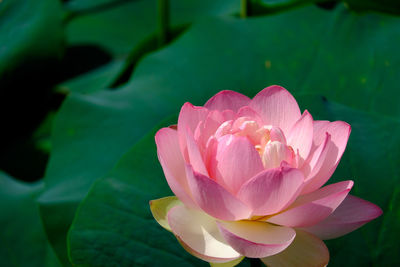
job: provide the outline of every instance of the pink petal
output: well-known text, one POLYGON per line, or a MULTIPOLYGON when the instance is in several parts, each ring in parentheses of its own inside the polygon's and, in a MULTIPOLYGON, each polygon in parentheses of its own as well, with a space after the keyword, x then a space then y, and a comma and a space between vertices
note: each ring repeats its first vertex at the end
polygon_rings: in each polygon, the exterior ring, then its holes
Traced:
POLYGON ((238 198, 241 200, 253 209, 253 215, 259 215, 261 216, 276 213, 282 210, 292 203, 300 193, 304 178, 302 172, 296 169, 286 168, 277 168, 263 171, 247 182, 243 185, 238 193, 238 198))
POLYGON ((239 190, 243 183, 244 183, 256 174, 264 169, 259 153, 256 150, 253 144, 245 137, 226 135, 218 139, 218 145, 215 159, 216 161, 214 165, 215 169, 216 180, 223 185, 234 194, 239 190))
POLYGON ((192 199, 190 192, 189 186, 186 178, 185 163, 182 156, 179 146, 178 135, 176 130, 169 128, 161 128, 157 133, 155 137, 157 148, 157 152, 160 163, 162 167, 168 184, 171 189, 176 196, 186 205, 190 207, 195 207, 197 206, 192 199))
POLYGON ((187 130, 186 136, 186 140, 188 156, 188 162, 193 166, 194 170, 202 174, 207 176, 209 175, 204 163, 203 158, 197 143, 195 141, 192 133, 191 133, 189 127, 187 130))
POLYGON ((188 181, 193 197, 196 202, 205 212, 214 217, 223 220, 235 220, 246 219, 250 216, 251 210, 242 202, 220 185, 210 178, 194 171, 190 165, 186 165, 186 170, 188 181))
POLYGON ((284 134, 280 128, 278 127, 273 126, 270 130, 270 135, 271 141, 277 141, 283 144, 287 145, 287 142, 284 134))
POLYGON ((325 154, 320 160, 323 161, 322 165, 318 173, 313 176, 308 178, 309 182, 305 186, 302 195, 313 191, 319 188, 328 181, 331 176, 335 170, 345 149, 350 133, 351 129, 350 125, 344 122, 340 121, 331 122, 321 121, 314 121, 314 145, 319 146, 323 141, 322 137, 326 138, 326 133, 329 133, 331 139, 326 148, 327 150, 325 154))
POLYGON ((280 166, 282 162, 286 162, 290 165, 295 162, 294 155, 292 151, 285 145, 284 144, 277 141, 275 141, 268 143, 265 147, 264 154, 263 152, 262 159, 265 168, 268 169, 272 168, 276 168, 280 166))
POLYGON ((285 211, 268 219, 267 221, 277 224, 292 227, 304 227, 313 225, 325 219, 336 209, 345 198, 353 186, 353 181, 345 181, 329 185, 311 193, 300 197, 285 211))
POLYGON ((308 156, 310 152, 313 140, 313 119, 311 115, 306 110, 298 121, 294 125, 288 135, 288 145, 292 146, 294 151, 298 151, 302 161, 304 161, 308 156))
POLYGON ((215 219, 200 211, 192 209, 189 209, 182 205, 171 208, 167 215, 168 223, 178 240, 187 251, 198 258, 211 262, 229 262, 242 256, 230 246, 223 238, 218 229, 215 219))
POLYGON ((249 105, 252 108, 261 116, 265 124, 279 127, 283 130, 286 135, 290 130, 297 120, 301 117, 301 113, 297 103, 293 96, 285 89, 282 87, 274 85, 266 88, 257 94, 251 101, 249 105))
POLYGON ((206 108, 202 107, 194 106, 190 103, 186 102, 182 107, 179 115, 177 127, 178 129, 179 142, 183 157, 187 162, 188 160, 186 140, 186 134, 189 129, 193 133, 194 133, 200 122, 205 120, 209 112, 206 108))
POLYGON ((241 94, 240 93, 228 90, 223 90, 225 91, 221 91, 208 100, 206 104, 203 106, 211 110, 217 110, 221 111, 226 110, 231 110, 235 112, 236 112, 242 107, 247 105, 250 101, 248 97, 241 94))
POLYGON ((234 120, 236 116, 236 113, 234 111, 230 110, 224 110, 222 113, 223 116, 225 121, 232 120, 234 120))
POLYGON ((280 253, 272 256, 261 259, 263 263, 270 267, 322 267, 327 265, 329 261, 329 251, 324 242, 319 239, 311 234, 300 230, 296 229, 296 236, 294 240, 290 245, 290 246, 280 253))
POLYGON ((325 160, 328 151, 330 151, 329 145, 333 144, 330 142, 331 138, 330 134, 326 132, 326 137, 324 141, 324 142, 314 149, 313 150, 310 154, 308 158, 301 168, 305 176, 306 182, 310 177, 314 177, 320 170, 325 160))
POLYGON ((237 118, 242 117, 246 117, 250 118, 255 121, 261 126, 263 123, 263 122, 259 114, 254 110, 248 106, 243 106, 245 107, 240 108, 238 112, 237 113, 237 118))
POLYGON ((236 222, 219 222, 217 223, 221 233, 225 240, 237 251, 244 256, 252 258, 257 258, 270 256, 278 253, 288 247, 295 237, 295 231, 292 229, 287 227, 275 226, 268 223, 256 221, 238 221, 236 222))
POLYGON ((351 127, 348 123, 341 121, 328 122, 326 121, 314 121, 314 145, 318 146, 325 138, 327 132, 331 135, 331 140, 334 144, 337 149, 337 153, 335 156, 335 163, 338 163, 342 155, 345 150, 347 143, 349 137, 351 132, 351 127))
POLYGON ((201 147, 206 147, 206 145, 209 139, 216 131, 219 127, 224 121, 224 119, 222 113, 216 110, 209 112, 205 120, 201 123, 199 123, 195 131, 194 136, 196 141, 199 145, 201 147))
POLYGON ((372 220, 378 217, 382 214, 382 210, 374 204, 367 201, 351 195, 348 195, 344 201, 340 205, 330 216, 323 221, 315 225, 303 229, 317 236, 322 239, 333 239, 344 235, 357 229, 372 220))

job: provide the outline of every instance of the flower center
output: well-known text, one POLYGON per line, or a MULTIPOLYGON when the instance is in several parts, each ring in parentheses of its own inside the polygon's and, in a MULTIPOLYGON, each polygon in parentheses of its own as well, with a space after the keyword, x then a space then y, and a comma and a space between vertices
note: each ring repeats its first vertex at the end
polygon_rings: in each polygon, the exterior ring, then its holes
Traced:
POLYGON ((248 138, 260 155, 264 166, 266 169, 279 167, 283 161, 287 162, 290 165, 294 164, 295 160, 295 153, 291 146, 287 145, 285 136, 280 128, 268 125, 262 125, 261 128, 257 122, 246 117, 241 117, 233 121, 227 121, 220 125, 215 134, 216 138, 228 134, 232 134, 238 136, 243 136, 248 138))

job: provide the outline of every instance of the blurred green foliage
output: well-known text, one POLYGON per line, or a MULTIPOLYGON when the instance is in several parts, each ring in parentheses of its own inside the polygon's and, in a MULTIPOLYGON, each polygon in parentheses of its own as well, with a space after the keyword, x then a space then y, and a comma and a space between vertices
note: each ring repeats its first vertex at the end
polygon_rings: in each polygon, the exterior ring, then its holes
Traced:
POLYGON ((236 90, 251 97, 269 84, 283 85, 295 95, 302 109, 308 109, 315 119, 344 120, 354 127, 347 149, 331 182, 349 179, 356 181, 352 193, 377 204, 384 210, 384 215, 355 232, 344 237, 327 242, 331 255, 330 266, 400 266, 398 237, 400 233, 400 171, 400 98, 398 78, 400 74, 400 5, 398 0, 353 0, 339 1, 295 0, 251 0, 247 19, 239 19, 240 1, 224 0, 170 0, 168 44, 160 46, 157 40, 159 30, 156 0, 4 0, 0 1, 0 109, 2 129, 0 167, 16 179, 0 173, 0 196, 1 200, 0 239, 4 245, 0 250, 2 266, 113 266, 163 266, 167 263, 179 266, 198 266, 206 264, 184 252, 173 236, 158 226, 151 216, 147 201, 171 194, 158 162, 153 138, 156 129, 176 122, 176 116, 182 104, 187 101, 200 105, 217 92, 224 89, 236 90))

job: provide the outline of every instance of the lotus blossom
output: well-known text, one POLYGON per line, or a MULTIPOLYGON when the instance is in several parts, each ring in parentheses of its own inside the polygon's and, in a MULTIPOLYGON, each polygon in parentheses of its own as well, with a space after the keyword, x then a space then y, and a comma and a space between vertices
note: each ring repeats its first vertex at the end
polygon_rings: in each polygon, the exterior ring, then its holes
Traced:
POLYGON ((326 266, 329 260, 329 251, 322 240, 335 238, 347 234, 382 214, 381 209, 373 204, 349 194, 354 181, 344 181, 324 186, 335 170, 345 149, 351 130, 350 125, 342 121, 316 121, 306 109, 302 115, 294 97, 285 89, 279 86, 270 86, 261 91, 252 99, 233 91, 222 91, 214 96, 201 108, 186 102, 181 109, 177 125, 160 129, 155 137, 159 159, 169 186, 176 196, 150 201, 153 215, 160 225, 173 233, 184 248, 193 255, 211 263, 230 263, 232 267, 244 257, 259 258, 269 266, 326 266))

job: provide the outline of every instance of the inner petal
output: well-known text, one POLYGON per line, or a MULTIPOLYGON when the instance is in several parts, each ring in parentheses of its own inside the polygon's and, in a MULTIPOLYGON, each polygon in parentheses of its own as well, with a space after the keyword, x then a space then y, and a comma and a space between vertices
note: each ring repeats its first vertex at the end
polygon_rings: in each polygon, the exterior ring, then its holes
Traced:
POLYGON ((280 142, 276 141, 272 141, 267 144, 262 155, 262 160, 263 164, 266 169, 279 167, 282 161, 286 161, 290 166, 293 162, 294 156, 294 153, 292 149, 284 144, 280 142))
POLYGON ((245 137, 230 135, 226 135, 218 140, 218 145, 217 149, 215 166, 216 168, 215 173, 217 181, 234 194, 238 191, 242 184, 248 180, 256 174, 264 169, 259 153, 255 149, 253 144, 245 137))

